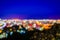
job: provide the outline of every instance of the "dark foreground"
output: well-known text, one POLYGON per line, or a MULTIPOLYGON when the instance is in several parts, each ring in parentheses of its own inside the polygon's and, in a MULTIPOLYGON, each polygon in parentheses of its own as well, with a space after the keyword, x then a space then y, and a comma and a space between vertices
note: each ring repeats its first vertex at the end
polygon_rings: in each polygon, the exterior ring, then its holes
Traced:
POLYGON ((14 31, 12 35, 11 36, 8 32, 8 37, 7 38, 3 38, 0 40, 60 40, 60 24, 54 24, 52 28, 47 30, 40 31, 36 29, 35 29, 32 31, 24 30, 27 32, 25 33, 20 33, 15 31, 15 33, 14 31))

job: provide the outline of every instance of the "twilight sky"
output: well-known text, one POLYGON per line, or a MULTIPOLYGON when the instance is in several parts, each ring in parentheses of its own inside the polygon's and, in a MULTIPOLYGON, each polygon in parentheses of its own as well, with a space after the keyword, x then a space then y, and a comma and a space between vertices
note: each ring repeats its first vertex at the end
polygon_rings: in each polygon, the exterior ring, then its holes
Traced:
POLYGON ((3 18, 8 19, 13 18, 26 19, 60 19, 60 1, 56 0, 40 0, 42 1, 38 0, 19 0, 21 1, 17 0, 4 0, 6 1, 3 0, 1 1, 0 2, 0 18, 5 19, 3 18))

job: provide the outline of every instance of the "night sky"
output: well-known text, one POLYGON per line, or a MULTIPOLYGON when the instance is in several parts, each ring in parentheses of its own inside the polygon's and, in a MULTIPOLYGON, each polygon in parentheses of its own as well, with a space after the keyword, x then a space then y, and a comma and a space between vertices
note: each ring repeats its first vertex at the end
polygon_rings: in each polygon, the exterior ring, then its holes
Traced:
POLYGON ((40 0, 42 1, 38 0, 19 0, 21 1, 17 0, 7 0, 3 1, 5 0, 0 0, 0 18, 5 19, 17 18, 22 19, 60 19, 60 1, 58 0, 40 0))

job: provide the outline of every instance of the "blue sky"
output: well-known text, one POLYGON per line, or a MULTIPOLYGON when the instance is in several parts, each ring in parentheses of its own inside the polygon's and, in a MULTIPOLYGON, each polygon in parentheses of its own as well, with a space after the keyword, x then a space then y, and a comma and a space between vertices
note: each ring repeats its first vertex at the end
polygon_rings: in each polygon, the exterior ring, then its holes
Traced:
POLYGON ((4 0, 0 1, 0 18, 4 19, 4 18, 8 19, 6 18, 14 18, 27 19, 59 19, 60 17, 60 1, 58 0, 40 0, 42 1, 38 0, 20 0, 22 1, 16 0, 10 0, 6 1, 8 0, 2 1, 4 0))

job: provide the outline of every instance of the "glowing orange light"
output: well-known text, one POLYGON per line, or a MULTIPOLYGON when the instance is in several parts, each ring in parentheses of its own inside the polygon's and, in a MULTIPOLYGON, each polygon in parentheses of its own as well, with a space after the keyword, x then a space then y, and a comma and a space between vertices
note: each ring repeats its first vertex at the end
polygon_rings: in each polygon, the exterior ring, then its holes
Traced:
POLYGON ((0 33, 2 33, 2 30, 0 30, 0 33))
POLYGON ((45 24, 42 26, 46 29, 50 29, 51 24, 45 24))

